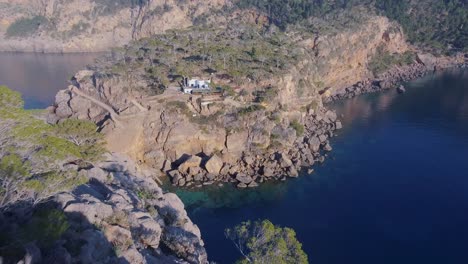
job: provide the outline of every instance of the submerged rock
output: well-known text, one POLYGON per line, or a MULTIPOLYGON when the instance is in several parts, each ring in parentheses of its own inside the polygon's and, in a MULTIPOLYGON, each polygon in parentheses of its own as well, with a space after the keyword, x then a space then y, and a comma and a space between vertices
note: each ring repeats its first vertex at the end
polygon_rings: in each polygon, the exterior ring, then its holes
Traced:
POLYGON ((401 85, 397 88, 397 92, 401 94, 406 92, 406 88, 402 85, 401 85))

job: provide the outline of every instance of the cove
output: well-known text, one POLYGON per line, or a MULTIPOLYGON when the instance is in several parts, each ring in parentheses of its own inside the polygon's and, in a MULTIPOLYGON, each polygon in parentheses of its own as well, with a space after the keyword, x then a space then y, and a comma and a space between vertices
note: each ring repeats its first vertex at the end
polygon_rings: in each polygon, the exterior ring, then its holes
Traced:
POLYGON ((224 238, 223 230, 246 220, 269 219, 276 224, 293 228, 309 257, 310 263, 334 264, 353 263, 359 264, 392 263, 462 263, 468 261, 468 71, 454 71, 437 74, 406 84, 408 92, 402 95, 393 90, 354 98, 331 105, 341 116, 345 128, 332 141, 334 149, 324 164, 311 175, 303 175, 296 180, 266 185, 250 190, 237 190, 232 187, 202 189, 198 191, 176 191, 185 203, 192 221, 200 227, 210 260, 220 263, 233 263, 239 256, 231 242, 224 238))
POLYGON ((101 53, 73 54, 47 54, 25 53, 0 53, 0 85, 5 85, 20 92, 24 97, 26 109, 41 108, 45 108, 54 103, 55 94, 60 90, 66 88, 68 84, 68 80, 79 70, 84 68, 87 64, 91 64, 101 53))

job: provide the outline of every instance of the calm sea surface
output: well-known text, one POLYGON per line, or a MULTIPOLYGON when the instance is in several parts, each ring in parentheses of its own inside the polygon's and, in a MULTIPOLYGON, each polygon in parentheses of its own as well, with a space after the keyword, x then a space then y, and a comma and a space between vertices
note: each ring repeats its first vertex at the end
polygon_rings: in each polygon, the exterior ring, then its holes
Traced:
POLYGON ((220 263, 231 263, 240 256, 234 247, 223 235, 224 229, 246 220, 269 219, 276 224, 294 228, 309 257, 310 263, 327 264, 413 264, 418 263, 433 264, 453 264, 468 263, 468 71, 434 75, 408 84, 406 94, 400 95, 393 91, 363 96, 337 103, 333 106, 343 117, 345 128, 332 142, 334 149, 328 160, 311 175, 305 175, 298 179, 253 190, 237 190, 227 187, 222 190, 212 190, 208 192, 178 192, 186 203, 192 220, 200 227, 210 258, 220 263))
POLYGON ((25 107, 30 109, 33 108, 44 108, 50 105, 54 102, 55 95, 59 90, 67 88, 68 81, 78 70, 82 69, 88 64, 92 63, 100 54, 69 54, 65 55, 51 54, 13 53, 0 53, 0 85, 5 85, 22 93, 26 102, 25 107))
MULTIPOLYGON (((399 95, 393 91, 363 96, 332 105, 342 116, 345 127, 333 141, 334 150, 324 165, 317 167, 315 173, 282 183, 265 185, 253 190, 237 190, 231 187, 205 189, 197 192, 177 191, 187 206, 191 218, 200 227, 210 259, 222 263, 231 263, 239 257, 233 245, 224 238, 223 230, 246 220, 269 219, 276 224, 294 228, 308 255, 311 263, 324 264, 417 264, 453 264, 468 263, 468 72, 454 71, 430 76, 407 85, 407 94, 399 95)), ((56 91, 66 87, 68 78, 76 71, 92 61, 96 55, 48 55, 0 54, 0 84, 5 84, 23 93, 29 108, 44 107, 52 103, 56 91)))

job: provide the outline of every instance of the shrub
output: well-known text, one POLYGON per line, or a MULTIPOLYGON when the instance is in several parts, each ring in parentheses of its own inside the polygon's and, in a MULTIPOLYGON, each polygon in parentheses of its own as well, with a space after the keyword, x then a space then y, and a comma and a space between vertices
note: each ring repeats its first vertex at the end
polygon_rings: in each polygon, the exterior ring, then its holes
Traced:
POLYGON ((22 18, 18 19, 8 27, 6 34, 7 37, 27 37, 35 33, 39 29, 41 25, 47 24, 48 22, 47 18, 46 18, 42 16, 35 16, 31 18, 22 18))
POLYGON ((296 234, 294 230, 273 225, 269 220, 251 222, 247 221, 240 224, 231 229, 225 229, 225 236, 232 241, 243 256, 237 263, 255 263, 299 264, 308 264, 308 258, 306 254, 302 249, 302 244, 296 238, 296 234))
POLYGON ((304 133, 304 125, 302 125, 299 121, 295 120, 293 120, 290 124, 291 127, 296 131, 296 135, 298 136, 302 136, 304 133))
POLYGON ((264 106, 260 105, 250 105, 250 106, 243 108, 239 109, 238 111, 238 115, 240 116, 244 116, 257 111, 265 110, 266 108, 264 106))
POLYGON ((52 126, 35 117, 35 112, 27 111, 22 108, 23 102, 19 94, 4 87, 0 87, 0 210, 7 210, 11 205, 36 204, 45 201, 59 192, 67 191, 78 185, 85 183, 87 179, 79 176, 77 172, 66 169, 65 165, 69 163, 93 162, 99 159, 105 150, 102 136, 96 132, 96 126, 90 122, 75 120, 68 120, 57 126, 52 126))
POLYGON ((68 219, 65 214, 61 211, 55 209, 51 209, 47 210, 43 209, 35 213, 33 217, 29 223, 20 231, 21 235, 20 236, 24 243, 35 241, 42 247, 49 247, 65 233, 69 227, 68 219))

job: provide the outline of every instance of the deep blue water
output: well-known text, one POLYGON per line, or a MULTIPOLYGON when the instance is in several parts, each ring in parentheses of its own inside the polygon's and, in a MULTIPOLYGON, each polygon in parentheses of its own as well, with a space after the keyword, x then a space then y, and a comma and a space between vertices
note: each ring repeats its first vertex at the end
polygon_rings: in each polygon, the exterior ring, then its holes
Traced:
POLYGON ((315 173, 285 183, 273 184, 253 190, 236 190, 230 187, 202 192, 178 192, 186 203, 192 220, 200 227, 210 259, 222 263, 233 263, 239 256, 231 242, 224 238, 223 230, 246 220, 270 219, 273 223, 295 229, 311 263, 326 264, 347 264, 442 263, 449 264, 468 263, 468 71, 443 73, 407 84, 407 94, 399 95, 394 91, 364 96, 337 103, 333 106, 343 115, 345 129, 332 141, 334 150, 324 165, 317 167, 315 173))
POLYGON ((0 53, 0 85, 5 85, 22 93, 25 101, 25 108, 29 109, 40 108, 45 108, 54 102, 55 95, 60 89, 67 89, 68 81, 78 70, 82 69, 88 64, 92 63, 96 57, 102 55, 102 53, 74 54, 45 54, 23 53, 0 53))

